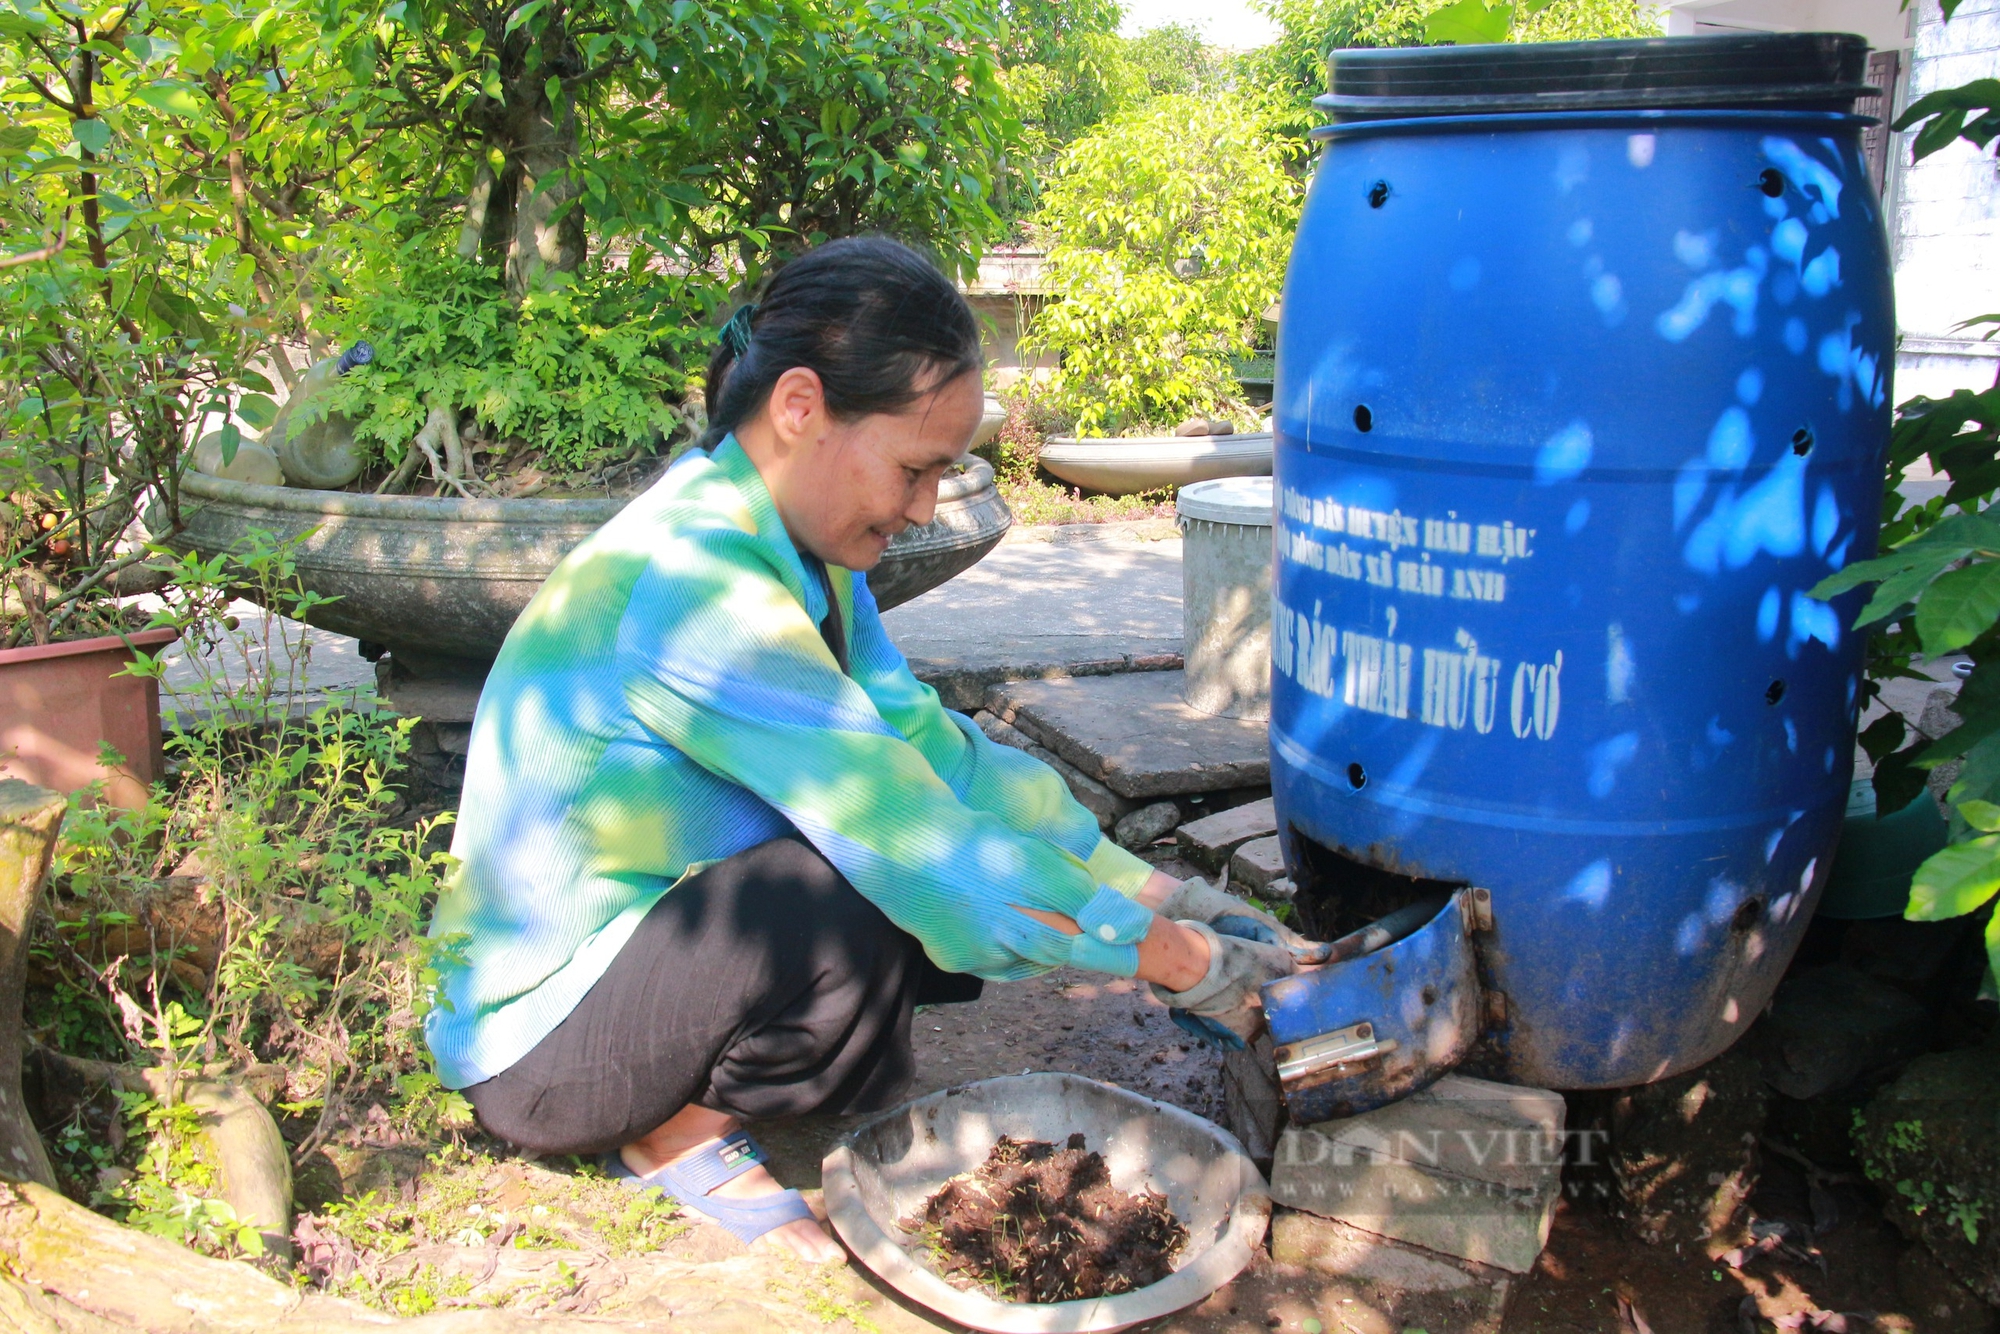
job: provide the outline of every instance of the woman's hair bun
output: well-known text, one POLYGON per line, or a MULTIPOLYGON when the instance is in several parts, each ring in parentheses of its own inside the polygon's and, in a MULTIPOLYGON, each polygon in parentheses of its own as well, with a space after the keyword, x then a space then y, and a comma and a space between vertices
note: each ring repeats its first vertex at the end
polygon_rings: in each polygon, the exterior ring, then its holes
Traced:
POLYGON ((732 313, 708 367, 706 402, 709 424, 698 447, 710 449, 764 406, 778 378, 792 367, 808 367, 820 377, 829 410, 839 420, 901 409, 937 385, 984 366, 977 323, 961 292, 928 258, 906 245, 886 237, 856 237, 827 242, 786 263, 769 277, 757 301, 732 313))

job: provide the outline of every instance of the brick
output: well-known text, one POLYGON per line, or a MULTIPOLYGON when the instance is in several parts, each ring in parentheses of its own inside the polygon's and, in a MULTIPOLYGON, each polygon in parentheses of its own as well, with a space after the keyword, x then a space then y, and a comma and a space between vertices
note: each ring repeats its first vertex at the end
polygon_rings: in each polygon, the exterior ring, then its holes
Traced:
POLYGON ((1273 802, 1267 798, 1200 818, 1181 826, 1177 834, 1182 857, 1207 872, 1218 873, 1238 847, 1251 840, 1276 835, 1277 827, 1273 802))
POLYGON ((1285 877, 1286 869, 1278 837, 1271 836, 1253 840, 1241 845, 1230 859, 1230 883, 1232 888, 1251 893, 1261 893, 1273 882, 1285 877))

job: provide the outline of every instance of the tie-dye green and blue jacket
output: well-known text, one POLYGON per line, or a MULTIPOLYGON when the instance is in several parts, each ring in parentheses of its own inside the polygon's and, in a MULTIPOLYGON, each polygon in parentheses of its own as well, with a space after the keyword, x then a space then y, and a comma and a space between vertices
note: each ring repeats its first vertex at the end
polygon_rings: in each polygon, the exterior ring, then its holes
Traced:
POLYGON ((682 876, 796 829, 945 970, 1013 980, 1065 964, 1129 977, 1152 914, 1133 900, 1151 868, 1110 842, 1053 771, 1024 752, 996 745, 916 679, 887 636, 863 576, 830 570, 848 639, 850 672, 843 674, 820 631, 827 594, 797 553, 754 466, 731 437, 707 456, 688 456, 559 565, 510 632, 476 709, 453 853, 459 861, 438 903, 430 934, 452 938, 425 1030, 445 1085, 460 1088, 499 1074, 545 1038, 596 982, 647 912, 682 876), (1071 916, 1084 932, 1065 936, 1012 909, 1015 903, 1071 916))

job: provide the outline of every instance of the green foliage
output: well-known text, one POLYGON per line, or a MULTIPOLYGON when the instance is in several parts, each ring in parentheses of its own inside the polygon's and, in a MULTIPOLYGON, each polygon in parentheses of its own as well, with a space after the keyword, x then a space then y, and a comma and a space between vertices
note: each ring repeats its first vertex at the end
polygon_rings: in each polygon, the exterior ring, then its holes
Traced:
POLYGON ((0 389, 0 485, 59 521, 35 545, 9 555, 21 599, 57 607, 102 594, 109 574, 145 556, 115 545, 147 493, 161 503, 155 531, 180 524, 178 481, 186 450, 204 430, 221 430, 225 452, 236 444, 231 412, 253 427, 270 418, 276 388, 266 373, 288 382, 295 372, 276 340, 308 331, 317 259, 354 217, 350 192, 377 184, 370 159, 403 112, 368 92, 365 69, 343 63, 376 15, 292 0, 134 0, 21 0, 0 15, 0 96, 9 126, 0 143, 0 389), (21 475, 40 482, 24 499, 21 475))
POLYGON ((1642 10, 1638 4, 1611 0, 1573 0, 1563 5, 1554 0, 1522 0, 1518 5, 1496 4, 1489 8, 1482 0, 1458 0, 1430 13, 1424 21, 1424 40, 1429 43, 1458 44, 1556 41, 1627 37, 1655 37, 1661 35, 1656 18, 1642 10))
POLYGON ((1255 345, 1260 315, 1278 297, 1305 189, 1296 167, 1305 146, 1280 132, 1281 117, 1271 104, 1237 94, 1202 97, 1161 97, 1108 123, 1064 153, 1037 220, 1052 236, 1047 276, 1064 297, 1038 311, 1027 336, 1029 345, 1061 354, 1054 389, 1057 406, 1086 434, 1135 432, 1176 422, 1192 414, 1224 415, 1241 404, 1232 362, 1255 345))
POLYGON ((1943 1175, 1937 1154, 1928 1141, 1921 1120, 1894 1121, 1878 1138, 1871 1137, 1864 1112, 1855 1110, 1851 1136, 1865 1175, 1877 1185, 1894 1193, 1897 1203, 1919 1218, 1934 1208, 1940 1209, 1946 1221, 1959 1229, 1968 1246, 1976 1246, 1988 1214, 1988 1201, 1967 1194, 1963 1186, 1947 1183, 1941 1189, 1933 1177, 1943 1175))
POLYGON ((258 1228, 239 1220, 232 1206, 211 1194, 221 1188, 220 1169, 209 1156, 199 1113, 185 1103, 163 1104, 144 1094, 126 1093, 119 1095, 132 1139, 144 1146, 134 1170, 120 1175, 91 1201, 93 1205, 128 1225, 153 1235, 167 1237, 204 1253, 224 1258, 256 1258, 266 1253, 258 1228))
POLYGON ((1983 150, 2000 134, 2000 79, 1986 78, 1930 93, 1908 107, 1892 126, 1899 131, 1922 125, 1913 143, 1913 158, 1918 161, 1962 138, 1983 150))
POLYGON ((1227 72, 1219 51, 1207 44, 1198 30, 1186 24, 1164 24, 1124 41, 1122 55, 1133 82, 1124 99, 1126 106, 1148 97, 1196 95, 1224 90, 1227 72))
MULTIPOLYGON (((79 1031, 131 1058, 180 1071, 222 1063, 283 1062, 294 1107, 318 1106, 320 1115, 297 1151, 302 1158, 323 1141, 353 1097, 428 1068, 419 1031, 442 945, 423 936, 423 922, 449 859, 430 844, 449 816, 393 824, 403 801, 393 785, 408 749, 411 720, 356 707, 296 708, 305 640, 286 640, 264 619, 259 629, 231 626, 230 601, 246 588, 267 606, 298 614, 312 599, 298 590, 292 548, 259 538, 239 557, 183 558, 157 623, 180 629, 203 680, 173 694, 183 726, 168 741, 175 773, 143 810, 125 812, 75 799, 58 843, 48 926, 37 935, 37 953, 66 986, 30 1008, 30 1030, 60 1050, 75 1051, 79 1031), (88 996, 94 1009, 65 1015, 62 1004, 88 996)), ((436 1087, 418 1082, 396 1092, 434 1125, 459 1112, 436 1087)), ((146 1132, 173 1154, 176 1130, 164 1121, 146 1132)), ((134 672, 159 675, 161 661, 141 654, 134 672)))
POLYGON ((519 296, 543 268, 574 269, 594 241, 641 236, 689 267, 717 272, 740 263, 752 282, 771 257, 823 238, 881 229, 932 245, 950 266, 965 267, 998 223, 990 202, 994 172, 1019 129, 997 74, 998 13, 987 0, 881 0, 862 6, 823 0, 535 0, 513 7, 459 0, 362 1, 354 7, 380 14, 369 46, 356 48, 376 97, 399 103, 410 120, 395 171, 411 183, 412 203, 432 194, 439 175, 464 196, 472 242, 519 296), (483 174, 492 195, 484 208, 471 207, 483 174))
MULTIPOLYGON (((1856 629, 1870 629, 1867 693, 1872 698, 1886 679, 1925 678, 1912 666, 1914 658, 1964 651, 1976 664, 1955 705, 1963 722, 1935 742, 1913 734, 1893 711, 1864 731, 1860 740, 1874 760, 1879 811, 1901 811, 1922 789, 1927 772, 1946 762, 1963 761, 1946 798, 1953 806, 1952 843, 1918 868, 1905 915, 1912 920, 1942 920, 1982 910, 2000 889, 2000 731, 2000 524, 1982 513, 2000 489, 2000 387, 1975 393, 1963 389, 1942 400, 1915 398, 1898 407, 1884 480, 1883 555, 1839 570, 1812 591, 1824 599, 1869 584, 1873 594, 1856 616, 1856 629), (1906 469, 1922 461, 1949 484, 1943 494, 1921 505, 1905 506, 1897 489, 1906 469)), ((2000 914, 1986 925, 1986 943, 1994 973, 2000 976, 2000 914)))
POLYGON ((1002 47, 1003 79, 1018 109, 1021 126, 1019 145, 1001 182, 1001 212, 1016 219, 1032 212, 1046 174, 1061 151, 1111 117, 1134 109, 1153 97, 1223 91, 1229 80, 1223 53, 1205 43, 1197 30, 1185 24, 1164 24, 1128 39, 1117 35, 1121 14, 1111 3, 1057 4, 1031 0, 1008 6, 1008 37, 1002 47))
MULTIPOLYGON (((1659 36, 1658 20, 1636 0, 1558 0, 1528 7, 1528 15, 1517 25, 1514 13, 1505 6, 1506 24, 1496 27, 1496 16, 1479 19, 1482 33, 1500 33, 1472 38, 1425 35, 1438 0, 1260 0, 1260 8, 1281 27, 1279 40, 1245 58, 1244 80, 1263 86, 1288 89, 1302 122, 1310 117, 1305 102, 1327 90, 1327 56, 1332 51, 1347 48, 1416 46, 1439 40, 1492 40, 1537 41, 1659 36)), ((1450 8, 1465 12, 1470 5, 1486 11, 1480 0, 1461 0, 1450 8)))
POLYGON ((653 453, 684 422, 679 404, 688 387, 688 368, 707 354, 706 308, 721 297, 716 285, 648 271, 643 253, 631 269, 591 263, 575 274, 546 274, 519 304, 506 300, 500 279, 489 267, 442 252, 433 238, 421 237, 365 256, 323 325, 344 346, 365 339, 376 347, 376 360, 341 377, 323 400, 325 410, 343 413, 389 465, 399 464, 432 407, 444 406, 496 439, 539 450, 556 468, 576 470, 653 453))

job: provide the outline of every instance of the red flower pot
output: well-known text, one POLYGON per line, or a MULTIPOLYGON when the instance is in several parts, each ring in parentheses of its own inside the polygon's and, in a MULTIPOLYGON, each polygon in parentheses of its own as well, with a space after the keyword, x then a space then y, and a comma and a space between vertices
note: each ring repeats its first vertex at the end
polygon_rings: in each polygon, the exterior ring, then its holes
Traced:
POLYGON ((143 805, 148 787, 164 770, 158 688, 154 679, 120 674, 132 659, 132 649, 154 650, 176 639, 176 630, 155 630, 0 651, 0 771, 66 794, 103 779, 108 802, 131 809, 143 805), (124 756, 124 765, 108 769, 99 762, 100 745, 107 744, 124 756))

